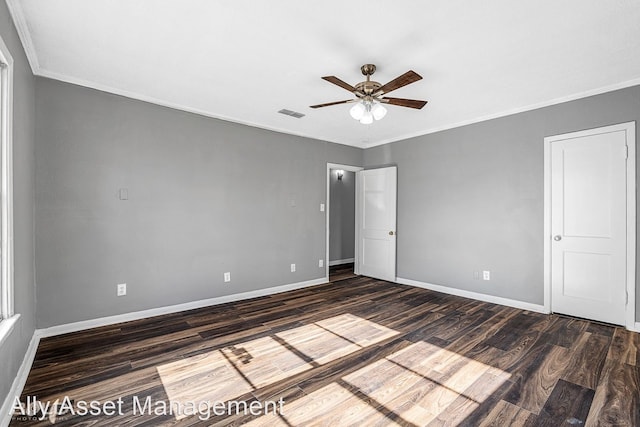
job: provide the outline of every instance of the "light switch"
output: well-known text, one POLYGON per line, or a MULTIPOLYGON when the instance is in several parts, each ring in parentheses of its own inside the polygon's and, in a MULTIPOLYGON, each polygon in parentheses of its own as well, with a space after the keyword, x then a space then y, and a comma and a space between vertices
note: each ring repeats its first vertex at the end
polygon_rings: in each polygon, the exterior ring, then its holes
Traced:
POLYGON ((323 212, 325 211, 325 205, 326 204, 322 203, 320 205, 320 211, 323 212))
POLYGON ((123 284, 117 284, 117 296, 125 296, 127 293, 127 287, 126 283, 121 283, 123 284))
POLYGON ((119 199, 122 200, 128 200, 128 189, 126 188, 120 188, 119 191, 119 199))

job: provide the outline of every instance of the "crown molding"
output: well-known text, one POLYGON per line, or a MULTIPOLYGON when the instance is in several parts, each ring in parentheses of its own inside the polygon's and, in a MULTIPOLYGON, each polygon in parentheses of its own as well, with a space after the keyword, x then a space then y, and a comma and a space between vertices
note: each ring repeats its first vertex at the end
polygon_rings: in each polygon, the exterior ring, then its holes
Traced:
POLYGON ((38 75, 40 68, 36 52, 21 4, 18 0, 6 0, 7 5, 15 26, 33 74, 38 75))
POLYGON ((439 127, 431 128, 407 134, 400 135, 396 138, 389 138, 378 142, 364 145, 364 148, 372 148, 377 146, 405 140, 443 131, 457 128, 473 124, 517 114, 581 99, 635 86, 640 85, 640 78, 634 79, 572 94, 563 97, 555 98, 551 100, 515 108, 492 114, 481 116, 476 118, 439 127))
POLYGON ((10 13, 12 17, 32 71, 34 75, 61 81, 145 102, 186 112, 261 129, 285 134, 364 149, 373 148, 378 146, 410 139, 503 117, 564 103, 638 85, 640 85, 640 78, 630 80, 580 92, 538 103, 531 104, 445 125, 402 134, 392 138, 387 138, 373 143, 369 143, 319 138, 302 132, 293 132, 289 130, 218 114, 174 102, 159 99, 132 91, 81 79, 67 74, 59 73, 41 68, 28 25, 27 24, 22 6, 19 0, 6 0, 10 13))

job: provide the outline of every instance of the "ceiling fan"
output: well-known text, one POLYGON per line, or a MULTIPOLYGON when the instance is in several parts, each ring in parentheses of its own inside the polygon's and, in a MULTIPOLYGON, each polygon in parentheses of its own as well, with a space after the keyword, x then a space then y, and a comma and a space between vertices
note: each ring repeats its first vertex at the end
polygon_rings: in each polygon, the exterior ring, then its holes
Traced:
POLYGON ((310 108, 317 108, 341 104, 352 103, 357 103, 351 108, 350 113, 353 118, 364 124, 369 124, 376 120, 382 119, 386 113, 386 108, 381 104, 386 104, 412 108, 416 109, 420 109, 426 105, 427 101, 400 98, 386 97, 387 93, 422 79, 422 77, 415 72, 411 70, 383 85, 370 79, 376 70, 375 64, 366 64, 361 67, 362 74, 366 76, 366 80, 353 86, 334 76, 325 76, 321 78, 353 93, 357 98, 352 99, 321 104, 310 106, 310 108))

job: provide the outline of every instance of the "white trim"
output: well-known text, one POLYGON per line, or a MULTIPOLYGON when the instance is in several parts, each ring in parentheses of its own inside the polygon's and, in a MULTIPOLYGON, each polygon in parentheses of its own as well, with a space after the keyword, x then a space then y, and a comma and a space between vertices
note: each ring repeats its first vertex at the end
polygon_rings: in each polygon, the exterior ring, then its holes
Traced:
MULTIPOLYGON (((423 130, 385 139, 377 142, 362 145, 363 148, 372 148, 377 146, 400 141, 447 130, 508 116, 568 102, 610 92, 635 86, 640 85, 640 78, 634 79, 572 94, 550 100, 515 108, 462 121, 442 126, 430 128, 423 130)), ((344 142, 337 142, 344 144, 344 142)))
POLYGON ((35 47, 29 31, 21 4, 19 0, 6 0, 11 15, 23 47, 34 75, 45 77, 86 87, 154 104, 213 118, 301 137, 316 139, 364 149, 443 131, 498 118, 559 104, 634 86, 640 85, 640 78, 630 80, 600 87, 533 104, 523 106, 454 123, 403 134, 372 143, 364 143, 341 141, 329 138, 309 135, 304 133, 264 125, 212 113, 202 110, 192 108, 182 104, 161 100, 131 91, 112 87, 44 69, 40 67, 35 47))
POLYGON ((635 332, 639 332, 640 334, 640 322, 636 322, 635 321, 634 326, 631 330, 635 332))
POLYGON ((16 314, 9 318, 3 319, 0 323, 0 348, 4 342, 8 337, 11 333, 20 317, 20 314, 16 314))
POLYGON ((628 155, 626 166, 627 191, 626 195, 627 203, 627 211, 626 215, 627 223, 627 259, 626 290, 628 295, 625 318, 625 327, 629 330, 639 330, 636 320, 636 225, 636 138, 635 121, 551 136, 544 138, 544 262, 544 308, 551 313, 551 167, 551 143, 555 141, 603 133, 622 131, 626 132, 628 155))
POLYGON ((329 262, 329 266, 333 266, 351 263, 353 263, 355 262, 355 258, 348 258, 346 259, 334 260, 329 262))
POLYGON ((595 89, 548 101, 529 105, 446 125, 404 134, 372 143, 357 143, 330 138, 326 136, 313 135, 302 132, 295 132, 291 130, 257 123, 214 113, 200 109, 191 107, 178 103, 159 99, 132 91, 118 88, 42 69, 38 69, 33 72, 35 76, 40 76, 121 96, 128 98, 203 116, 271 131, 312 139, 365 149, 422 136, 460 127, 517 114, 609 92, 634 86, 640 85, 640 79, 636 79, 595 89))
POLYGON ((134 312, 59 325, 37 330, 41 337, 49 337, 104 326, 168 314, 199 308, 259 297, 303 288, 326 283, 328 282, 324 277, 312 280, 262 289, 246 292, 190 302, 134 312))
POLYGON ((250 121, 215 113, 175 102, 163 100, 126 89, 116 88, 111 86, 82 79, 41 69, 39 69, 34 75, 68 83, 100 91, 125 97, 127 98, 198 115, 266 130, 294 136, 317 140, 321 142, 329 142, 361 148, 366 148, 362 145, 357 145, 321 136, 308 134, 304 132, 295 132, 290 129, 281 128, 276 126, 270 126, 250 121))
POLYGON ((543 235, 543 301, 545 309, 551 312, 551 151, 550 143, 545 137, 544 141, 543 154, 544 167, 543 178, 543 214, 544 216, 543 235))
POLYGON ((0 409, 0 427, 4 427, 8 426, 13 415, 11 410, 16 396, 20 397, 25 385, 34 360, 41 336, 37 331, 35 331, 30 341, 29 345, 17 374, 7 395, 0 409))
MULTIPOLYGON (((327 281, 329 278, 329 268, 332 264, 329 262, 330 254, 330 238, 329 234, 330 228, 330 201, 331 169, 340 169, 352 172, 357 172, 362 170, 365 168, 361 167, 343 164, 327 163, 326 184, 325 219, 326 248, 325 255, 326 265, 325 272, 327 281)), ((357 258, 358 250, 359 236, 358 232, 359 228, 359 221, 357 197, 356 196, 356 201, 354 250, 355 258, 350 262, 354 262, 354 273, 358 274, 357 258)), ((355 185, 355 194, 357 195, 358 188, 357 179, 355 185)))
POLYGON ((7 5, 17 31, 19 37, 31 68, 33 74, 37 74, 40 70, 40 68, 34 46, 23 11, 21 3, 17 0, 6 0, 7 5))
POLYGON ((636 175, 636 133, 635 122, 626 123, 627 129, 627 145, 628 149, 627 164, 627 237, 627 291, 626 328, 637 330, 636 319, 636 224, 637 220, 636 205, 636 194, 637 190, 636 175))
POLYGON ((325 137, 321 137, 265 125, 211 113, 203 110, 195 109, 179 103, 161 100, 131 91, 113 87, 44 69, 40 66, 35 47, 19 0, 5 0, 34 75, 45 77, 86 87, 178 110, 249 126, 312 139, 316 139, 364 149, 443 131, 498 118, 559 104, 634 86, 640 85, 640 78, 612 84, 568 95, 550 100, 506 110, 442 126, 429 128, 388 138, 372 143, 364 143, 341 141, 325 137))
POLYGON ((5 107, 0 109, 0 158, 0 293, 0 318, 9 319, 14 313, 14 289, 13 230, 13 105, 13 59, 1 37, 0 39, 0 61, 6 64, 5 68, 0 70, 0 93, 1 97, 0 104, 5 107))
POLYGON ((545 314, 549 314, 549 311, 542 305, 536 304, 500 297, 469 291, 428 283, 397 277, 396 283, 418 287, 435 291, 448 294, 472 299, 521 309, 545 314))

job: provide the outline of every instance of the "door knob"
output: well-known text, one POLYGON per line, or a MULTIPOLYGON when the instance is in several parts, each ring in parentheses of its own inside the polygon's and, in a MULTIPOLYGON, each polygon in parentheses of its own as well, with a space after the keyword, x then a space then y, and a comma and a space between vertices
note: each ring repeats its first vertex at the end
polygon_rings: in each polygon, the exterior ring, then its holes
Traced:
POLYGON ((394 235, 394 231, 389 231, 389 235, 392 236, 394 235))
POLYGON ((560 241, 562 239, 561 235, 556 235, 555 237, 554 235, 554 240, 556 241, 560 241))

